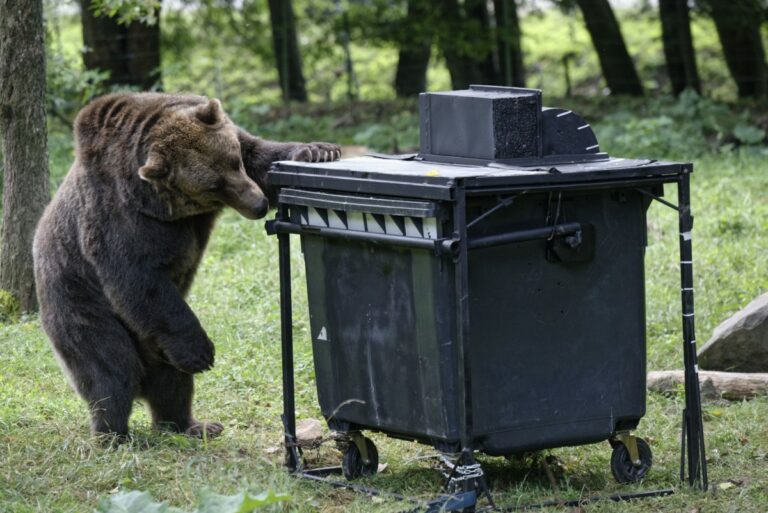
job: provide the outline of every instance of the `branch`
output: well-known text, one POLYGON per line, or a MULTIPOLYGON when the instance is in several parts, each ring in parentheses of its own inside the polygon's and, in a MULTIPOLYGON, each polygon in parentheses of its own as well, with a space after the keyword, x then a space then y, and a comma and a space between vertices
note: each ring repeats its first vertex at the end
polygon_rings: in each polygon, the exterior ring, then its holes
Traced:
MULTIPOLYGON (((768 395, 768 373, 747 373, 708 371, 699 371, 699 379, 702 396, 709 399, 713 398, 717 399, 722 398, 735 401, 751 398, 760 395, 768 395)), ((681 369, 671 371, 653 371, 648 373, 647 382, 647 389, 662 393, 673 393, 680 390, 684 382, 684 373, 681 369)))

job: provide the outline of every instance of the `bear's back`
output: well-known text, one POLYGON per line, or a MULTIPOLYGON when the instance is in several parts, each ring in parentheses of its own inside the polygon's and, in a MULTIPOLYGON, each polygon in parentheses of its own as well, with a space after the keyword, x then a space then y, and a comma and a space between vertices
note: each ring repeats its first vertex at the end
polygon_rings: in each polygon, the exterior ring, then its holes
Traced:
POLYGON ((80 111, 74 124, 76 155, 83 163, 86 169, 108 167, 112 169, 129 167, 132 171, 146 159, 147 147, 153 130, 162 123, 174 123, 179 110, 203 104, 207 101, 204 97, 189 95, 176 95, 160 93, 113 93, 95 99, 80 111))

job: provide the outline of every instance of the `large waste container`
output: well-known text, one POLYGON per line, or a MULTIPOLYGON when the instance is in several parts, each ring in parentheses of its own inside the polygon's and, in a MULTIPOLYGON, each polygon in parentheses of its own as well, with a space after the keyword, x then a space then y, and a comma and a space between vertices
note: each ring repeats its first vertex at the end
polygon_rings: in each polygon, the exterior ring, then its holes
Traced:
MULTIPOLYGON (((331 429, 350 438, 343 467, 348 478, 375 471, 376 447, 359 432, 369 430, 430 444, 443 453, 465 455, 459 469, 474 465, 473 450, 495 455, 610 440, 614 446, 612 473, 622 483, 641 479, 651 465, 650 447, 630 434, 645 413, 646 346, 644 276, 647 207, 654 198, 661 199, 664 183, 687 181, 692 164, 613 158, 601 152, 589 124, 571 110, 542 108, 540 90, 474 86, 470 90, 421 94, 421 152, 414 156, 354 158, 330 163, 279 162, 270 173, 270 181, 281 188, 277 218, 269 224, 269 231, 283 235, 280 261, 287 267, 287 233, 300 234, 305 263, 314 365, 320 407, 331 429)), ((293 384, 287 381, 287 444, 293 436, 293 384)), ((687 344, 693 348, 692 370, 695 363, 692 319, 687 344)), ((693 444, 699 456, 700 415, 693 444)), ((290 328, 290 307, 283 318, 284 335, 290 328)), ((692 293, 682 299, 692 313, 692 293)), ((292 359, 284 337, 284 358, 292 359)), ((284 278, 283 299, 290 295, 284 278)))

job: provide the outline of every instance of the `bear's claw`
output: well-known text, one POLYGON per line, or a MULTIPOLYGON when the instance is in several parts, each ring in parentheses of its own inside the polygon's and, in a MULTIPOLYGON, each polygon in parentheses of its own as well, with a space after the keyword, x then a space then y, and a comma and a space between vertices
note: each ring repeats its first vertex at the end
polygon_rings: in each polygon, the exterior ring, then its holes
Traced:
POLYGON ((221 423, 208 421, 195 421, 184 431, 187 436, 198 438, 214 438, 219 436, 224 431, 224 427, 221 423))
POLYGON ((207 336, 200 343, 187 345, 172 353, 167 350, 166 353, 173 366, 183 372, 193 374, 205 371, 210 369, 214 366, 215 352, 215 348, 213 344, 207 336))
POLYGON ((308 162, 329 162, 341 159, 341 150, 339 146, 331 143, 315 142, 297 145, 290 153, 289 156, 290 160, 308 162))

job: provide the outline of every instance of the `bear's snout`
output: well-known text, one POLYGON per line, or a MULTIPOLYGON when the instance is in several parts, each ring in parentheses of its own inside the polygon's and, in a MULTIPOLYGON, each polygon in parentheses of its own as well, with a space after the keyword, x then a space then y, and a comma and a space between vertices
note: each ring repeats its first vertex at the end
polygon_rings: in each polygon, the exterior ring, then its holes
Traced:
POLYGON ((234 207, 242 216, 248 219, 254 220, 262 218, 267 214, 269 205, 265 196, 261 193, 260 199, 256 202, 234 207))
POLYGON ((265 216, 268 212, 269 204, 265 195, 258 185, 247 177, 243 170, 243 180, 239 182, 225 202, 229 206, 234 209, 244 217, 248 219, 259 219, 265 216))

